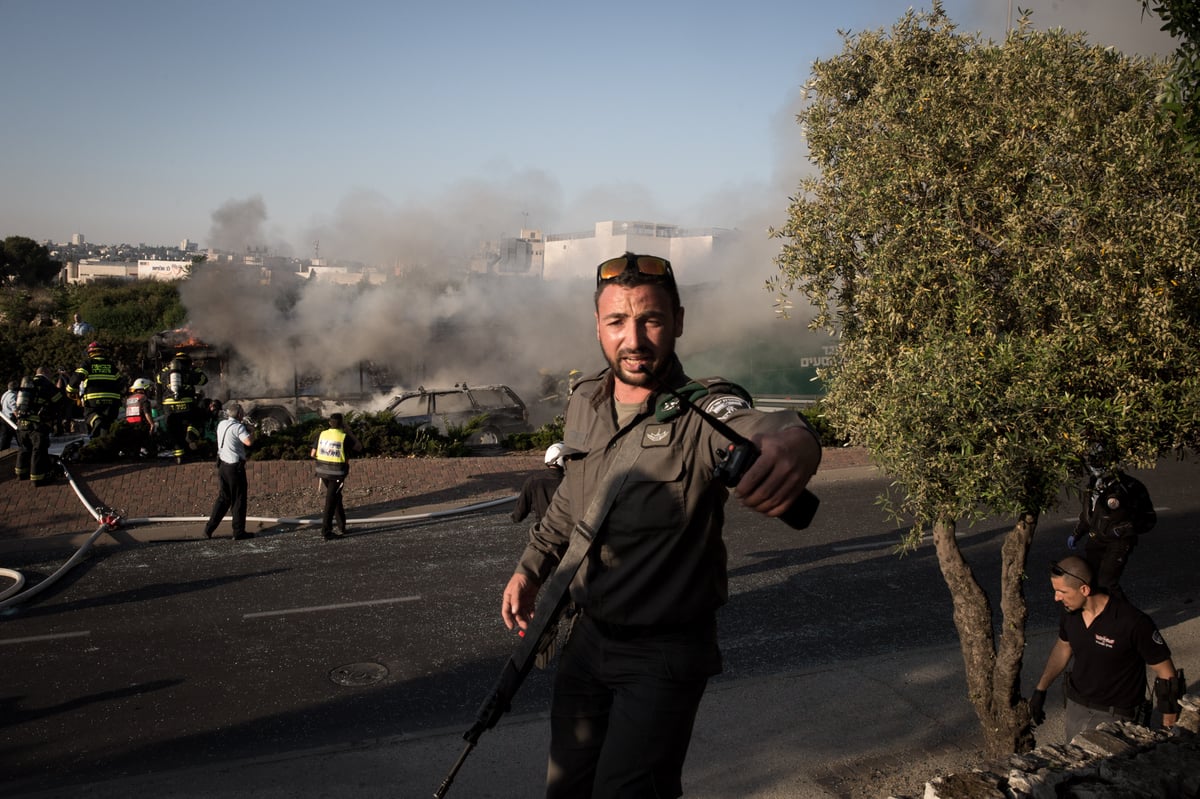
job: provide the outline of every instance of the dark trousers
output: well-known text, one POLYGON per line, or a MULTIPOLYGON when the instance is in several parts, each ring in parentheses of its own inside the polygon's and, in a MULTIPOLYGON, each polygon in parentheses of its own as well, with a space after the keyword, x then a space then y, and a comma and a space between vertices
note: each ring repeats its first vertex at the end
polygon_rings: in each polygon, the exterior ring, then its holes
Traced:
POLYGON ((91 438, 96 438, 108 432, 116 421, 122 406, 117 400, 102 400, 100 401, 84 401, 84 418, 91 438))
POLYGON ((199 432, 196 428, 195 421, 196 415, 192 406, 184 408, 170 409, 167 414, 165 422, 166 439, 172 451, 172 455, 178 458, 184 457, 189 448, 189 437, 195 440, 199 440, 199 432))
POLYGON ((49 454, 50 432, 49 426, 23 427, 17 431, 17 442, 19 449, 16 460, 14 472, 17 479, 29 479, 37 484, 50 476, 52 460, 49 454))
POLYGON ((342 490, 345 477, 339 477, 321 476, 321 480, 325 490, 325 501, 322 522, 322 532, 327 535, 331 533, 333 523, 335 519, 340 533, 345 533, 346 517, 343 503, 342 490))
POLYGON ((585 615, 578 620, 560 656, 551 711, 551 740, 546 799, 673 799, 682 795, 681 776, 697 710, 710 676, 721 671, 715 623, 674 631, 603 631, 585 615))
POLYGON ((1085 549, 1085 558, 1092 570, 1094 587, 1102 588, 1111 594, 1125 595, 1119 583, 1129 557, 1137 542, 1137 536, 1125 536, 1118 538, 1105 538, 1089 536, 1086 540, 1085 549))
POLYGON ((205 528, 205 533, 208 537, 219 525, 226 512, 232 509, 231 519, 234 536, 244 534, 247 511, 247 482, 245 462, 241 461, 235 464, 218 461, 219 493, 205 528))

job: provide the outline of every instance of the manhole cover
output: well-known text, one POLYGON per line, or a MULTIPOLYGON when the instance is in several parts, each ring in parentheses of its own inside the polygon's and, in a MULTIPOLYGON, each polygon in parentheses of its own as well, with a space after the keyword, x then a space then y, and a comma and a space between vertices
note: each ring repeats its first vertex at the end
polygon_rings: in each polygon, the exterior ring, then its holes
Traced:
POLYGON ((369 662, 363 662, 341 666, 332 670, 329 675, 332 682, 345 686, 362 686, 377 683, 387 676, 388 672, 387 668, 381 664, 369 662))

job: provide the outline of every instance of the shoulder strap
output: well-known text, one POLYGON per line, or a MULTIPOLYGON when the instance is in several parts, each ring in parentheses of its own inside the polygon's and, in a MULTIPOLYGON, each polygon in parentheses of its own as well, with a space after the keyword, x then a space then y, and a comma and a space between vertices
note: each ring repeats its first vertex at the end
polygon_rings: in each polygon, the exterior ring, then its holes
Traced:
POLYGON ((531 666, 542 639, 550 631, 556 630, 557 621, 568 601, 571 583, 593 546, 596 534, 602 525, 616 497, 631 471, 641 451, 641 436, 633 433, 639 426, 628 432, 620 442, 601 483, 583 516, 571 531, 568 547, 543 590, 536 605, 533 618, 512 658, 514 664, 523 675, 531 666))

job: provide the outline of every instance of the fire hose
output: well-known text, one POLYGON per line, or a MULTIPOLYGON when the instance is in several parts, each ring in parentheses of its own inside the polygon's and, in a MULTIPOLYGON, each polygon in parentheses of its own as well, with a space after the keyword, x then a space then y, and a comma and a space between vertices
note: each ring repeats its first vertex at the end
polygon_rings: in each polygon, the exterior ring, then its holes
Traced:
MULTIPOLYGON (((124 518, 122 512, 106 507, 94 507, 90 505, 74 477, 59 458, 58 463, 76 495, 92 517, 99 522, 99 526, 65 563, 45 580, 22 592, 26 581, 24 575, 17 570, 0 567, 0 578, 12 579, 13 584, 0 592, 0 610, 26 601, 52 585, 84 559, 101 534, 129 525, 181 522, 207 522, 209 517, 154 517, 124 518)), ((440 518, 473 512, 514 501, 517 494, 449 509, 409 515, 346 520, 347 525, 360 524, 406 523, 440 518)), ((320 523, 320 518, 247 516, 247 521, 304 526, 320 523)), ((3 422, 11 422, 0 413, 3 422)))

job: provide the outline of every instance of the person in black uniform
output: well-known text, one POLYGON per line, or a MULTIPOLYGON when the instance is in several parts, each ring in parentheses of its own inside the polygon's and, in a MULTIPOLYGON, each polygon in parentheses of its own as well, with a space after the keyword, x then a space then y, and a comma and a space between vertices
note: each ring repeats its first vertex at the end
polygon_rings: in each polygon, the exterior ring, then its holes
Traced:
POLYGON ((1095 587, 1111 594, 1124 594, 1119 582, 1130 555, 1137 543, 1139 535, 1149 532, 1156 524, 1156 512, 1146 486, 1142 482, 1118 469, 1108 473, 1092 469, 1088 490, 1083 496, 1083 506, 1073 534, 1068 540, 1068 547, 1076 549, 1080 540, 1085 539, 1085 557, 1094 576, 1095 587))
POLYGON ((564 471, 564 445, 557 441, 546 450, 544 460, 548 472, 531 476, 524 481, 522 488, 510 517, 514 523, 523 521, 532 511, 536 523, 545 513, 554 494, 562 482, 564 471))
POLYGON ((14 470, 17 480, 28 478, 36 486, 49 485, 53 479, 51 458, 49 448, 52 426, 64 413, 68 402, 65 395, 49 377, 49 370, 45 367, 39 367, 34 378, 25 378, 17 393, 17 403, 14 413, 17 424, 17 439, 19 450, 14 470))
POLYGON ((1063 605, 1058 638, 1030 701, 1031 718, 1035 725, 1044 722, 1045 693, 1074 657, 1073 669, 1067 673, 1064 685, 1067 702, 1064 730, 1068 742, 1079 733, 1110 720, 1136 720, 1145 699, 1147 665, 1155 674, 1154 694, 1165 727, 1174 726, 1179 710, 1178 702, 1186 687, 1182 670, 1176 671, 1169 649, 1151 618, 1120 596, 1114 596, 1092 587, 1092 571, 1085 560, 1074 555, 1051 565, 1051 583, 1056 601, 1063 605))

